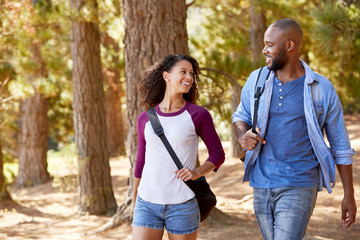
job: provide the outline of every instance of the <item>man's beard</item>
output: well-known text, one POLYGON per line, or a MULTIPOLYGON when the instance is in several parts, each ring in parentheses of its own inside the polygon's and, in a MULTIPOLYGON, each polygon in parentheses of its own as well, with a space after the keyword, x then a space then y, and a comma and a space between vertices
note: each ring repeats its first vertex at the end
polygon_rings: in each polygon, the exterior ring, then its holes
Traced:
POLYGON ((271 65, 267 67, 269 68, 267 69, 274 71, 282 69, 285 65, 288 60, 288 58, 285 52, 285 48, 283 47, 280 51, 278 55, 272 61, 271 65))

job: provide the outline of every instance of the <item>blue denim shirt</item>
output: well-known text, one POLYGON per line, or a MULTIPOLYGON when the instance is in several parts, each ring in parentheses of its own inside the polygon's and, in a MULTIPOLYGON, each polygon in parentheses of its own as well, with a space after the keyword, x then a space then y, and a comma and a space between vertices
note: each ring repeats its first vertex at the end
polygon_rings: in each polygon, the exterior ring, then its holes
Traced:
MULTIPOLYGON (((335 164, 340 165, 347 165, 352 164, 355 152, 351 147, 348 135, 343 119, 343 112, 341 104, 334 87, 328 79, 312 71, 306 63, 300 60, 305 70, 304 99, 304 109, 306 122, 311 143, 319 164, 321 171, 319 171, 319 190, 325 187, 330 194, 335 183, 335 164), (324 130, 331 148, 327 146, 324 139, 324 130)), ((237 109, 232 116, 232 122, 244 121, 252 127, 252 118, 254 114, 254 92, 256 80, 260 68, 251 73, 247 81, 242 90, 241 101, 237 109)), ((266 132, 270 106, 273 84, 275 73, 271 72, 268 79, 265 82, 265 88, 264 92, 260 98, 259 105, 257 127, 261 127, 260 136, 264 137, 266 132)), ((253 150, 247 152, 244 164, 245 171, 243 180, 248 182, 250 173, 258 156, 262 144, 259 142, 253 150)))

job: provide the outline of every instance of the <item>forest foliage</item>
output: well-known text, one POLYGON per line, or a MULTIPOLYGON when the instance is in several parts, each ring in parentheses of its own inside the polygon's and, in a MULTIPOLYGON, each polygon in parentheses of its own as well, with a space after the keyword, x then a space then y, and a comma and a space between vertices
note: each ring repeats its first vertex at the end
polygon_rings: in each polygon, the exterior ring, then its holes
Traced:
MULTIPOLYGON (((35 91, 43 94, 49 100, 49 138, 51 143, 48 147, 55 149, 74 141, 71 74, 72 70, 72 62, 70 54, 70 36, 71 20, 79 17, 92 19, 91 9, 84 8, 81 13, 71 12, 69 1, 55 0, 1 0, 0 5, 0 49, 1 137, 5 162, 16 162, 16 141, 18 122, 19 100, 32 95, 35 91), (40 66, 31 56, 30 49, 31 44, 38 44, 47 69, 47 75, 30 82, 27 79, 27 75, 38 70, 40 66), (30 2, 34 4, 34 8, 28 7, 30 2)), ((264 60, 252 62, 249 35, 250 24, 249 0, 196 0, 188 2, 187 24, 190 54, 199 60, 203 75, 200 85, 201 97, 199 104, 211 110, 222 139, 229 140, 231 116, 231 99, 232 80, 243 86, 250 72, 265 64, 264 60)), ((267 25, 280 18, 294 18, 304 29, 304 39, 301 56, 314 70, 327 77, 335 86, 346 113, 360 112, 360 55, 356 53, 360 52, 360 1, 338 1, 330 0, 324 1, 296 0, 262 0, 254 2, 264 8, 267 25)), ((102 68, 119 68, 124 110, 126 107, 124 61, 124 22, 121 10, 121 0, 98 0, 100 36, 108 35, 118 43, 120 51, 101 45, 102 68)), ((104 91, 109 86, 104 83, 104 91)))

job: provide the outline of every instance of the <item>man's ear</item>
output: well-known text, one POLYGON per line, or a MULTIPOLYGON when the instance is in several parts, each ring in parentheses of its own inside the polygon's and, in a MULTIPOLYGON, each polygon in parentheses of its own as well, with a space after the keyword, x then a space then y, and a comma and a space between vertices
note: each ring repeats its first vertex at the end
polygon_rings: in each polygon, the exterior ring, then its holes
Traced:
POLYGON ((295 49, 295 42, 292 40, 288 40, 286 44, 287 50, 287 51, 291 51, 295 49))

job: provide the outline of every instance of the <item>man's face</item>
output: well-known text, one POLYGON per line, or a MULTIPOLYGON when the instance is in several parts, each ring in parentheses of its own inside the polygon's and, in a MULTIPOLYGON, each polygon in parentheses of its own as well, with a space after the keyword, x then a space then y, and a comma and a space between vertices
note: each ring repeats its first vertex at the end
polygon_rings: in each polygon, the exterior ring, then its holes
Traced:
POLYGON ((265 56, 267 65, 269 69, 274 71, 282 69, 286 64, 288 60, 288 58, 285 47, 285 44, 287 40, 285 37, 278 28, 274 27, 269 27, 266 31, 264 35, 264 44, 265 44, 264 48, 262 52, 265 56))

